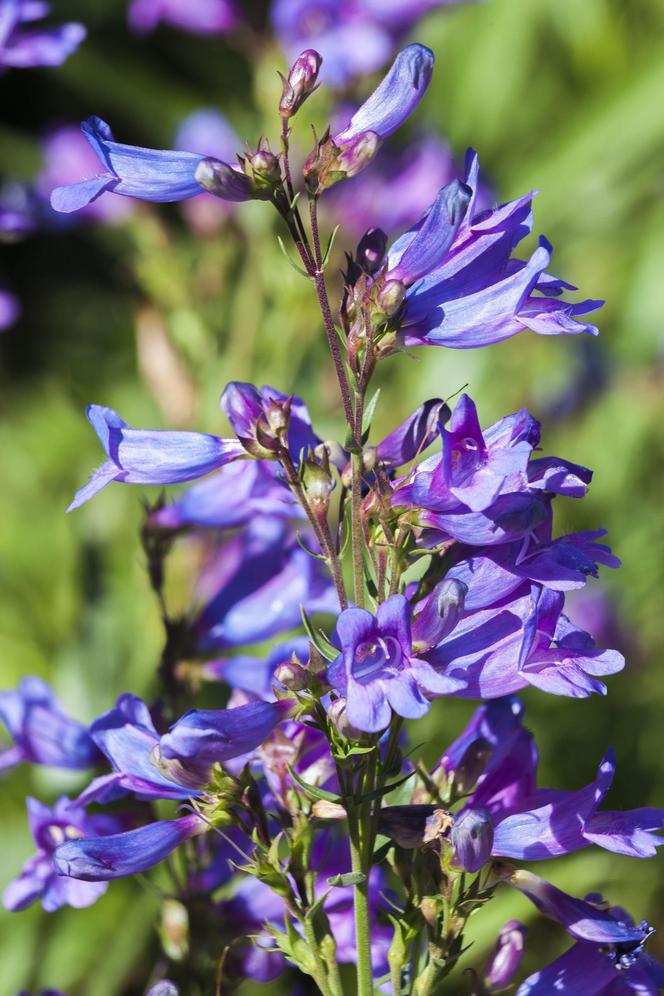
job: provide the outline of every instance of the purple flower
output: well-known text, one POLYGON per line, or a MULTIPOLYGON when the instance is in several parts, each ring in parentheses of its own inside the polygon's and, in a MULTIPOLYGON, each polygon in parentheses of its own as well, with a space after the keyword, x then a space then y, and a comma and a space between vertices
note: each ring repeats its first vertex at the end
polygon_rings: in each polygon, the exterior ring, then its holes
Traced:
POLYGON ((82 24, 72 22, 52 27, 24 27, 28 23, 40 20, 49 13, 50 4, 25 0, 0 0, 0 70, 11 68, 30 68, 38 66, 59 66, 76 50, 86 36, 86 31, 82 24))
POLYGON ((148 485, 184 482, 204 475, 244 455, 244 450, 237 441, 200 433, 133 429, 113 409, 91 404, 87 409, 87 415, 97 434, 107 455, 108 459, 84 487, 77 492, 68 510, 76 509, 113 481, 148 485))
POLYGON ((335 690, 346 699, 346 711, 349 722, 358 729, 367 732, 378 732, 389 725, 392 713, 408 718, 419 718, 429 710, 429 696, 448 694, 462 687, 460 682, 450 681, 437 673, 424 661, 413 655, 411 639, 409 602, 403 595, 393 595, 380 605, 375 617, 364 609, 350 608, 343 611, 337 621, 337 634, 342 652, 328 668, 328 679, 335 690))
MULTIPOLYGON (((64 125, 48 133, 42 143, 44 166, 37 180, 37 190, 47 206, 52 190, 68 185, 77 184, 81 176, 94 176, 99 170, 99 160, 90 143, 82 133, 81 128, 75 125, 64 125)), ((97 222, 112 222, 122 220, 135 212, 137 205, 130 200, 108 191, 105 197, 96 197, 82 207, 80 212, 82 216, 97 222)), ((63 219, 58 215, 54 215, 61 225, 63 219)))
POLYGON ((469 805, 463 809, 459 816, 455 817, 450 836, 456 859, 464 870, 470 872, 477 872, 483 867, 491 855, 494 835, 491 815, 486 809, 473 807, 469 805))
MULTIPOLYGON (((601 306, 601 302, 588 300, 574 305, 559 299, 572 286, 547 274, 552 248, 544 237, 528 262, 511 258, 512 250, 532 229, 531 194, 491 210, 475 213, 478 167, 477 156, 470 150, 468 155, 465 182, 473 193, 465 215, 443 259, 438 262, 411 287, 406 295, 399 336, 407 346, 442 345, 457 348, 475 348, 501 341, 529 328, 542 335, 597 333, 596 327, 575 319, 601 306)), ((413 238, 412 229, 394 244, 388 255, 388 270, 394 269, 413 238)), ((449 221, 442 215, 441 245, 449 233, 449 221)))
POLYGON ((134 31, 141 34, 151 32, 162 21, 182 30, 203 35, 215 35, 228 33, 237 26, 239 19, 238 10, 234 0, 196 0, 195 4, 188 0, 131 0, 128 15, 129 26, 134 31))
POLYGON ((283 444, 288 447, 293 461, 298 464, 301 454, 316 447, 320 441, 313 431, 310 416, 305 404, 299 397, 287 395, 266 385, 259 390, 252 384, 240 382, 229 382, 221 396, 221 406, 243 447, 253 456, 266 459, 274 458, 283 444))
POLYGON ((87 883, 104 883, 113 879, 143 873, 162 861, 182 843, 209 829, 208 823, 194 813, 172 820, 161 820, 136 829, 100 837, 71 840, 57 847, 53 856, 53 864, 62 881, 81 881, 87 883))
POLYGON ((375 459, 388 468, 397 468, 417 458, 436 439, 439 421, 448 411, 447 407, 441 399, 430 399, 421 405, 375 447, 375 459))
POLYGON ((223 529, 247 525, 259 514, 269 518, 302 519, 304 515, 296 499, 278 476, 274 466, 268 462, 255 460, 231 463, 185 491, 173 502, 156 511, 151 517, 151 523, 163 529, 179 529, 185 526, 193 526, 223 529))
POLYGON ((484 984, 489 993, 501 991, 509 985, 518 969, 524 953, 526 933, 526 928, 516 920, 510 920, 501 927, 495 944, 484 971, 484 984))
POLYGON ((73 769, 85 769, 94 765, 99 759, 98 753, 85 725, 71 718, 63 711, 50 686, 39 677, 26 677, 21 680, 17 690, 0 691, 0 716, 11 736, 15 745, 0 755, 0 770, 9 768, 23 762, 73 769))
POLYGON ((21 308, 18 299, 11 292, 0 286, 0 333, 14 325, 20 316, 21 308))
POLYGON ((205 604, 195 623, 195 644, 198 651, 208 652, 257 642, 301 625, 301 606, 310 614, 321 613, 337 614, 339 604, 335 591, 323 564, 300 547, 293 530, 280 519, 256 518, 248 528, 227 540, 219 547, 200 580, 198 596, 205 604))
POLYGON ((550 965, 529 977, 518 989, 517 996, 545 996, 557 992, 578 996, 616 996, 620 994, 656 994, 664 985, 664 968, 644 951, 645 943, 654 931, 645 920, 636 925, 626 912, 617 907, 612 908, 597 895, 590 895, 584 900, 573 898, 532 873, 518 869, 505 877, 509 883, 527 896, 541 912, 560 923, 577 942, 563 955, 550 965))
POLYGON ((430 82, 433 70, 434 54, 425 46, 416 43, 407 46, 399 52, 392 66, 379 85, 353 115, 347 125, 333 136, 333 143, 342 148, 369 132, 375 134, 382 141, 399 128, 419 104, 430 82))
POLYGON ((38 850, 26 863, 19 877, 8 885, 3 896, 3 902, 6 908, 13 911, 23 910, 39 898, 45 911, 51 912, 65 905, 81 908, 91 905, 104 893, 106 886, 102 884, 91 884, 60 878, 53 865, 53 855, 58 846, 65 841, 111 833, 118 825, 113 818, 99 815, 89 816, 78 802, 62 796, 51 809, 29 796, 27 802, 28 815, 31 832, 38 850))
POLYGON ((108 191, 148 201, 167 202, 184 200, 208 190, 225 199, 232 200, 247 200, 253 196, 250 179, 227 164, 194 152, 153 150, 115 142, 109 125, 98 117, 91 117, 81 124, 81 129, 104 168, 96 177, 53 189, 51 197, 52 208, 67 213, 81 209, 108 191))

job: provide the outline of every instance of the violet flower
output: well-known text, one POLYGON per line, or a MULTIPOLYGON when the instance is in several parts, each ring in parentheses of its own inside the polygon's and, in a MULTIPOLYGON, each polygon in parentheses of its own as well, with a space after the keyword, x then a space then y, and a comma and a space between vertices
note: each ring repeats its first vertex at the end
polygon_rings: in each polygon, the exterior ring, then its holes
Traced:
POLYGON ((49 13, 50 4, 25 0, 0 0, 0 72, 10 68, 30 68, 40 66, 52 67, 61 65, 78 47, 86 36, 86 31, 82 24, 73 22, 51 27, 45 26, 29 27, 34 21, 39 21, 49 13))
POLYGON ((541 912, 560 923, 577 943, 552 964, 531 976, 517 989, 517 996, 548 996, 553 992, 584 996, 611 996, 618 993, 654 994, 664 987, 664 967, 644 952, 645 943, 654 931, 646 920, 636 925, 626 912, 618 907, 611 908, 599 896, 591 895, 584 900, 573 898, 537 876, 524 870, 517 870, 506 876, 508 882, 528 897, 541 912))
POLYGON ((162 22, 186 31, 203 35, 216 35, 225 34, 234 29, 239 22, 239 13, 235 0, 196 0, 192 4, 191 0, 131 0, 128 13, 129 27, 137 33, 143 34, 151 32, 162 22))
POLYGON ((102 883, 85 883, 59 877, 53 865, 53 856, 58 846, 67 840, 112 833, 118 825, 116 819, 103 815, 88 815, 77 799, 73 801, 63 795, 51 809, 31 797, 26 799, 30 829, 38 850, 25 864, 19 877, 8 885, 3 896, 3 902, 6 908, 12 911, 23 910, 39 898, 45 911, 52 912, 65 905, 81 908, 91 905, 105 892, 106 886, 102 883))
POLYGON ((23 762, 73 769, 86 769, 92 767, 100 757, 86 726, 65 714, 48 683, 37 677, 26 677, 21 680, 17 689, 0 692, 0 718, 8 729, 14 745, 0 754, 0 770, 5 770, 23 762))
POLYGON ((404 595, 393 595, 380 605, 375 617, 364 609, 350 608, 343 611, 337 621, 337 635, 342 652, 327 669, 328 680, 334 689, 346 699, 346 714, 353 727, 371 733, 380 731, 389 725, 393 711, 404 718, 419 718, 428 711, 430 703, 428 697, 449 694, 462 688, 462 683, 436 673, 433 668, 413 654, 410 627, 410 606, 404 595))
POLYGON ((204 475, 244 455, 244 450, 237 441, 206 434, 193 432, 133 429, 113 409, 96 405, 88 405, 87 415, 101 442, 108 459, 92 476, 89 482, 77 492, 67 511, 77 508, 113 481, 147 485, 184 482, 204 475))
POLYGON ((495 944, 483 973, 483 982, 486 989, 489 993, 499 992, 508 987, 520 965, 525 950, 526 927, 515 920, 510 920, 500 928, 495 944))
POLYGON ((118 143, 114 139, 109 125, 98 117, 91 117, 81 124, 81 129, 104 168, 96 177, 53 189, 51 197, 52 208, 67 213, 81 209, 108 191, 148 201, 167 202, 186 200, 207 190, 224 199, 234 201, 247 200, 253 198, 253 184, 249 177, 225 163, 194 152, 154 150, 118 143))
MULTIPOLYGON (((573 305, 558 298, 572 286, 547 274, 552 248, 544 237, 528 262, 512 259, 511 252, 532 229, 531 194, 492 210, 476 213, 475 204, 478 170, 477 156, 470 149, 467 158, 465 182, 473 193, 464 220, 460 225, 446 255, 415 283, 407 293, 398 336, 406 346, 441 345, 456 348, 475 348, 501 341, 528 328, 543 335, 598 333, 595 327, 576 318, 600 307, 602 302, 589 300, 573 305)), ((413 237, 412 229, 395 242, 388 254, 388 271, 396 266, 413 237)), ((443 220, 445 231, 449 223, 443 220)))

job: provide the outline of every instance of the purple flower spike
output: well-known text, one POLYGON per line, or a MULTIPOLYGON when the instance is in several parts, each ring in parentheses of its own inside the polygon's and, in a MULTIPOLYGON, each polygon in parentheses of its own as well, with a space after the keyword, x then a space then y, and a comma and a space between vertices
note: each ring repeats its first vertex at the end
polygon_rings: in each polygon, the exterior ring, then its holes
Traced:
POLYGON ((105 891, 106 885, 83 883, 59 878, 53 866, 53 854, 58 846, 68 840, 111 833, 117 828, 118 824, 113 818, 101 815, 89 816, 78 802, 62 797, 50 808, 28 796, 27 805, 30 828, 37 848, 37 853, 27 861, 19 877, 8 885, 3 896, 3 902, 6 908, 13 911, 23 910, 39 898, 46 912, 52 912, 65 905, 77 908, 84 908, 94 903, 105 891))
POLYGON ((86 29, 79 23, 69 23, 52 27, 24 28, 26 23, 40 20, 49 13, 50 4, 31 2, 31 0, 0 0, 0 72, 5 68, 30 68, 40 66, 52 67, 61 65, 78 47, 86 36, 86 29))
MULTIPOLYGON (((105 170, 92 179, 54 189, 51 196, 52 207, 57 211, 68 213, 84 207, 107 191, 153 202, 170 202, 184 200, 202 193, 205 188, 197 178, 197 170, 202 162, 215 163, 200 154, 191 152, 154 150, 118 143, 114 139, 109 125, 98 117, 91 117, 80 126, 105 170)), ((231 200, 247 199, 229 195, 231 200)), ((220 197, 225 195, 218 190, 214 190, 220 197)), ((240 178, 245 174, 237 173, 240 178)))
POLYGON ((152 31, 162 22, 192 33, 204 35, 215 35, 224 34, 234 29, 239 21, 237 6, 232 0, 175 0, 131 0, 128 15, 129 27, 137 33, 144 34, 152 31))
POLYGON ((379 606, 376 618, 364 609, 352 608, 343 611, 336 622, 342 653, 328 668, 328 681, 346 700, 346 712, 350 725, 366 732, 377 732, 388 726, 393 712, 406 718, 419 718, 429 710, 429 696, 433 697, 450 693, 463 687, 463 683, 440 676, 425 662, 412 655, 409 602, 403 595, 393 595, 379 606))
POLYGON ((188 481, 206 474, 246 454, 237 441, 195 432, 175 432, 160 430, 140 430, 128 426, 113 409, 91 404, 87 409, 87 416, 96 431, 108 458, 87 484, 77 492, 68 510, 76 509, 113 481, 147 485, 153 484, 162 485, 188 481))
POLYGON ((38 677, 27 677, 22 679, 17 690, 0 691, 0 718, 5 724, 14 742, 13 746, 0 755, 0 770, 6 769, 23 762, 73 769, 85 769, 94 765, 100 757, 86 726, 67 715, 62 709, 49 685, 38 677))
POLYGON ((102 837, 72 840, 60 845, 54 852, 53 862, 58 875, 87 882, 102 882, 145 872, 163 860, 185 841, 208 830, 208 824, 196 814, 189 814, 178 819, 159 821, 137 829, 102 837))
POLYGON ((489 993, 498 992, 509 986, 520 964, 524 953, 526 936, 527 932, 526 927, 514 919, 504 924, 500 929, 497 940, 486 966, 484 974, 484 983, 489 993))
POLYGON ((399 53, 392 66, 377 88, 355 113, 344 130, 332 137, 336 145, 342 147, 368 132, 374 132, 382 141, 399 128, 419 104, 431 80, 434 62, 433 52, 422 44, 410 44, 399 53))

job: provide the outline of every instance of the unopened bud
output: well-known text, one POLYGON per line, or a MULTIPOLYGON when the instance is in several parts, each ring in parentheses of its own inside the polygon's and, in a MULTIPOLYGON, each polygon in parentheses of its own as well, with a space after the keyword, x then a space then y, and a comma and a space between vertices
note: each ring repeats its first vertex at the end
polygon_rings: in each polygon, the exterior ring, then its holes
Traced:
POLYGON ((527 930, 524 925, 515 920, 510 920, 500 930, 495 945, 486 965, 484 976, 484 984, 489 993, 499 992, 510 984, 518 968, 524 953, 527 930))
POLYGON ((381 289, 377 296, 376 302, 379 312, 387 318, 391 318, 398 312, 402 305, 406 294, 406 286, 399 280, 388 280, 381 289))
POLYGON ((361 740, 365 735, 363 731, 358 729, 351 724, 348 719, 346 709, 346 699, 340 698, 332 702, 327 713, 328 719, 337 729, 341 735, 351 740, 361 740))
POLYGON ((387 234, 379 228, 374 227, 367 230, 357 246, 355 261, 362 271, 372 275, 377 272, 383 261, 387 245, 387 234))
POLYGON ((275 670, 274 675, 274 679, 290 691, 297 692, 308 688, 311 683, 311 675, 306 669, 295 661, 281 663, 275 670))
POLYGON ((264 402, 264 414, 269 427, 274 436, 283 438, 287 436, 290 421, 292 398, 290 397, 284 400, 273 398, 264 402))
POLYGON ((347 813, 345 808, 340 804, 321 799, 315 801, 312 807, 312 815, 319 819, 326 820, 342 820, 347 819, 347 813))
POLYGON ((228 201, 239 202, 253 199, 256 195, 255 185, 252 179, 239 169, 234 168, 225 162, 212 158, 203 158, 195 170, 195 178, 202 188, 215 196, 228 201))
POLYGON ((438 840, 447 836, 453 824, 453 819, 449 813, 440 806, 427 805, 386 806, 380 810, 379 821, 379 832, 391 838, 402 848, 413 849, 433 844, 438 840))
POLYGON ((270 191, 281 183, 281 168, 279 158, 269 150, 258 149, 255 153, 247 154, 245 158, 251 169, 257 190, 270 191))
POLYGON ((340 181, 353 177, 368 165, 376 154, 380 145, 380 138, 376 133, 369 131, 361 133, 343 146, 338 146, 327 135, 319 142, 307 158, 303 168, 303 173, 309 189, 318 193, 330 188, 340 181))
POLYGON ((317 87, 317 81, 323 57, 313 49, 307 49, 300 54, 291 67, 287 78, 282 76, 283 89, 279 107, 280 115, 287 119, 296 113, 310 94, 314 92, 317 87))
POLYGON ((334 482, 329 469, 329 461, 325 450, 320 463, 310 459, 305 460, 303 466, 303 487, 310 503, 316 512, 326 512, 329 505, 329 497, 335 486, 334 482))
POLYGON ((454 629, 464 608, 465 598, 468 590, 467 585, 457 579, 446 579, 439 583, 428 597, 418 604, 413 621, 413 642, 418 651, 427 650, 435 646, 454 629))
POLYGON ((470 872, 476 872, 490 859, 494 835, 492 819, 488 811, 482 808, 465 810, 456 821, 451 831, 451 840, 457 860, 464 870, 470 872))

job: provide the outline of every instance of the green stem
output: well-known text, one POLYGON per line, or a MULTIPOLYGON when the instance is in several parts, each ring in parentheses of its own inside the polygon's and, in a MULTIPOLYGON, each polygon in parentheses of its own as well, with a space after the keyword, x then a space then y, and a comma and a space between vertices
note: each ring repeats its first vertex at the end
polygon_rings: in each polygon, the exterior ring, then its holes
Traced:
POLYGON ((428 962, 422 974, 417 979, 413 990, 414 996, 429 996, 433 991, 439 972, 439 967, 435 962, 433 953, 430 948, 428 962))
POLYGON ((303 924, 305 936, 311 950, 315 966, 315 971, 313 977, 317 984, 323 996, 333 996, 328 981, 327 972, 320 953, 320 946, 312 923, 309 917, 305 916, 303 919, 303 924))
POLYGON ((354 873, 364 874, 364 881, 354 886, 354 910, 357 956, 357 996, 373 996, 373 980, 369 912, 369 889, 368 876, 369 868, 363 859, 360 821, 356 810, 352 809, 349 813, 349 829, 352 869, 354 873))
POLYGON ((351 509, 351 540, 355 603, 359 607, 364 607, 364 588, 363 549, 364 538, 361 519, 361 493, 363 466, 362 453, 352 453, 351 509))

